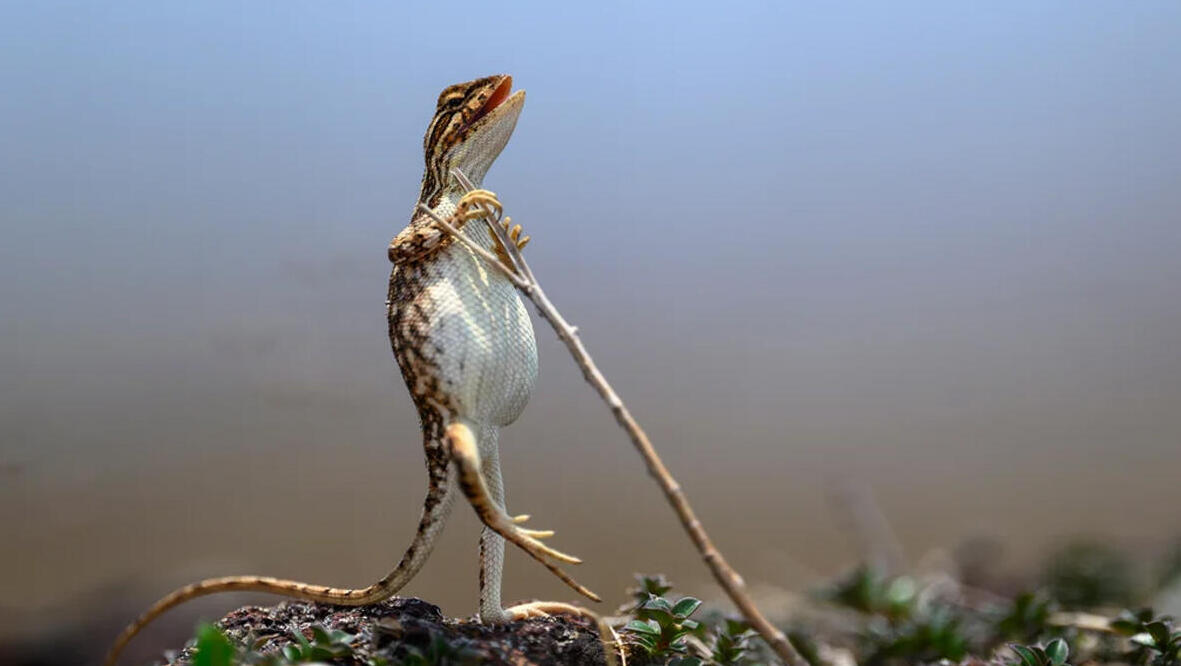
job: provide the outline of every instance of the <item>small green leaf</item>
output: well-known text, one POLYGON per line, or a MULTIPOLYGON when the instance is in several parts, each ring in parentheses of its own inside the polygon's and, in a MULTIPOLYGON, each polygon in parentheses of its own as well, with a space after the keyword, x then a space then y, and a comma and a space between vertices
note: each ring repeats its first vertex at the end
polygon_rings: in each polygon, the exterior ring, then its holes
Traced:
POLYGON ((636 633, 656 636, 660 636, 660 629, 654 622, 641 620, 631 620, 625 625, 625 629, 629 630, 636 633))
POLYGON ((1062 638, 1058 638, 1051 641, 1046 645, 1045 650, 1046 655, 1053 666, 1064 666, 1069 655, 1069 648, 1066 642, 1062 638))
POLYGON ((1109 626, 1116 632, 1122 635, 1128 636, 1133 635, 1139 631, 1141 627, 1141 623, 1135 620, 1118 618, 1109 622, 1109 626))
POLYGON ((897 578, 890 582, 885 592, 888 602, 894 605, 904 605, 910 602, 914 598, 917 589, 914 581, 908 577, 903 576, 897 578))
POLYGON ((696 598, 690 597, 685 597, 680 600, 672 607, 671 611, 673 615, 679 618, 685 618, 691 615, 701 606, 702 602, 696 598))
POLYGON ((328 645, 332 643, 332 637, 324 627, 318 624, 314 624, 309 627, 313 635, 312 643, 328 645))
POLYGON ((1009 644, 1010 649, 1017 654, 1023 666, 1041 666, 1038 656, 1031 648, 1017 644, 1009 644))
POLYGON ((1138 633, 1129 637, 1129 641, 1148 647, 1155 647, 1155 640, 1148 632, 1141 632, 1143 633, 1138 633))
POLYGON ((660 611, 667 613, 672 614, 672 606, 669 601, 661 597, 652 597, 642 605, 642 609, 660 611))
POLYGON ((726 633, 736 636, 750 629, 749 624, 744 620, 738 620, 730 618, 726 618, 725 621, 726 633))
POLYGON ((1145 627, 1146 631, 1150 634, 1158 646, 1164 647, 1168 643, 1170 636, 1169 628, 1164 622, 1158 621, 1149 623, 1145 627))
POLYGON ((291 662, 295 662, 299 660, 300 656, 300 651, 297 646, 289 644, 282 648, 282 653, 285 659, 291 662))
POLYGON ((235 649, 232 644, 222 631, 212 624, 205 623, 200 626, 197 633, 197 651, 193 662, 193 666, 231 666, 235 649))
POLYGON ((300 629, 293 623, 290 628, 290 632, 292 636, 299 644, 301 648, 305 650, 310 648, 311 644, 300 629))
POLYGON ((690 632, 696 629, 700 626, 699 623, 693 620, 685 620, 681 622, 681 628, 685 630, 690 632))

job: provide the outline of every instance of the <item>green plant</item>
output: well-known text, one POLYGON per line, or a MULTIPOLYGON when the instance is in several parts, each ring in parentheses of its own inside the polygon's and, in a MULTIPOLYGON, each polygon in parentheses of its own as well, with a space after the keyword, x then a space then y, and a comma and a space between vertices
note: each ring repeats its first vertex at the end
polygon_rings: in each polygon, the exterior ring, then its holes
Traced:
POLYGON ((1159 566, 1159 573, 1157 577, 1157 589, 1163 589, 1181 580, 1181 540, 1173 546, 1165 556, 1159 566))
POLYGON ((636 586, 626 589, 631 601, 620 608, 622 612, 633 613, 652 597, 662 597, 674 587, 663 574, 648 575, 644 574, 635 574, 636 586))
MULTIPOLYGON (((289 633, 294 642, 284 646, 276 653, 261 653, 261 646, 274 637, 248 638, 243 645, 234 644, 217 626, 206 623, 198 627, 193 666, 290 666, 296 664, 335 662, 351 658, 353 663, 360 663, 354 653, 353 644, 357 636, 338 630, 328 630, 319 625, 312 625, 308 629, 312 635, 310 639, 294 626, 289 633)), ((367 666, 387 666, 387 662, 379 657, 366 662, 367 666)))
POLYGON ((919 604, 919 587, 915 579, 907 576, 889 577, 869 566, 861 565, 822 593, 821 597, 835 604, 869 615, 866 627, 859 637, 864 661, 871 664, 899 662, 911 663, 944 659, 958 661, 967 655, 968 640, 961 626, 961 612, 948 604, 936 604, 930 601, 919 604))
POLYGON ((287 662, 292 664, 325 661, 350 655, 354 652, 351 644, 357 637, 339 630, 329 631, 319 625, 313 625, 309 628, 312 635, 310 641, 300 630, 292 628, 291 634, 297 643, 284 646, 281 651, 283 657, 287 662))
POLYGON ((203 623, 197 628, 196 651, 193 662, 193 666, 232 666, 237 652, 236 648, 219 628, 212 624, 203 623))
MULTIPOLYGON (((700 627, 699 623, 688 618, 700 607, 702 601, 692 597, 685 597, 673 603, 663 597, 652 596, 635 610, 637 618, 630 621, 625 625, 624 630, 648 655, 659 657, 673 657, 687 655, 686 637, 698 631, 700 627)), ((682 661, 686 666, 691 662, 682 661)))
POLYGON ((917 590, 917 586, 914 580, 908 576, 890 577, 884 575, 872 567, 861 565, 828 589, 821 592, 820 596, 833 603, 865 613, 875 615, 881 615, 893 621, 904 619, 913 613, 917 590))
POLYGON ((1066 545, 1051 556, 1044 568, 1043 575, 1049 594, 1067 608, 1078 609, 1109 605, 1122 605, 1132 602, 1138 595, 1130 561, 1126 555, 1103 543, 1083 541, 1066 545))
POLYGON ((454 666, 478 663, 479 653, 471 648, 469 644, 462 639, 450 642, 442 635, 431 631, 429 643, 423 648, 412 646, 405 646, 406 654, 400 661, 395 663, 399 666, 454 666))
POLYGON ((1016 644, 1009 644, 1010 649, 1017 655, 1019 661, 1011 662, 1019 666, 1067 666, 1067 661, 1069 654, 1069 649, 1065 640, 1059 638, 1051 641, 1044 646, 1036 645, 1031 646, 1016 644))
POLYGON ((1150 664, 1154 666, 1181 666, 1181 630, 1176 629, 1172 618, 1167 616, 1155 616, 1151 609, 1143 609, 1137 612, 1123 611, 1111 624, 1111 629, 1127 637, 1136 646, 1127 657, 1128 661, 1138 664, 1150 664))
POLYGON ((727 618, 723 622, 722 627, 717 630, 711 653, 711 661, 720 666, 733 666, 744 663, 744 658, 752 648, 751 641, 756 634, 745 621, 727 618))
POLYGON ((1014 600, 1011 609, 996 624, 995 630, 999 638, 1024 642, 1024 643, 1035 642, 1047 632, 1049 618, 1057 609, 1057 603, 1042 592, 1026 592, 1018 595, 1014 600))
POLYGON ((801 630, 794 630, 786 632, 789 640, 804 660, 810 666, 827 666, 827 663, 821 658, 819 648, 816 641, 807 633, 801 630))
POLYGON ((871 623, 865 634, 868 643, 866 663, 875 664, 899 661, 907 663, 917 663, 941 660, 961 661, 968 653, 968 641, 961 627, 961 620, 951 609, 940 607, 927 611, 923 616, 892 623, 871 623))

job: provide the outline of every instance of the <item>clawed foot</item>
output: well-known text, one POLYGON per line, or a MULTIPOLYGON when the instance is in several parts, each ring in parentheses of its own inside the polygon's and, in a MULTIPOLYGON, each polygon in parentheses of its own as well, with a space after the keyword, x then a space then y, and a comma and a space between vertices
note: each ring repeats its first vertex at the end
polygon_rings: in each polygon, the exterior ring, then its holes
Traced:
MULTIPOLYGON (((553 536, 553 530, 533 530, 522 527, 518 524, 528 519, 527 515, 511 517, 496 509, 490 507, 486 510, 482 503, 469 494, 469 499, 483 522, 507 541, 515 544, 547 568, 556 576, 577 592, 595 601, 601 601, 600 597, 590 590, 576 581, 556 565, 551 560, 572 564, 581 564, 581 559, 550 547, 539 540, 553 536)), ((468 483, 461 481, 467 491, 468 483)), ((462 476, 469 476, 465 472, 462 476)))
POLYGON ((503 212, 503 207, 495 193, 484 189, 476 189, 468 192, 459 200, 455 214, 459 218, 464 221, 482 218, 488 215, 485 206, 491 208, 496 219, 500 218, 503 212))
MULTIPOLYGON (((494 192, 482 189, 475 189, 470 191, 461 198, 457 205, 455 216, 461 225, 468 221, 488 216, 488 208, 492 209, 493 219, 501 228, 516 247, 517 251, 522 250, 530 241, 532 237, 522 235, 522 227, 518 225, 512 225, 510 217, 503 216, 503 206, 494 192)), ((514 265, 499 236, 494 233, 498 258, 507 266, 514 265)))
POLYGON ((574 605, 560 602, 545 602, 537 601, 511 606, 503 610, 509 620, 517 620, 541 617, 548 617, 554 615, 575 615, 595 619, 595 615, 588 610, 574 605))
POLYGON ((571 564, 580 564, 582 560, 574 556, 561 552, 544 544, 539 540, 551 537, 556 533, 552 530, 536 530, 519 527, 531 517, 527 514, 510 517, 505 514, 500 514, 489 527, 505 538, 521 547, 536 557, 540 555, 548 556, 554 559, 571 564), (509 532, 516 536, 510 536, 509 532))
POLYGON ((521 225, 513 225, 510 230, 511 217, 504 217, 500 224, 512 241, 517 246, 518 250, 523 249, 532 238, 529 236, 521 236, 522 229, 521 225))
MULTIPOLYGON (((519 528, 521 532, 529 536, 539 539, 547 538, 554 535, 554 530, 535 530, 519 528)), ((528 514, 520 514, 511 518, 511 522, 515 525, 519 525, 527 521, 532 517, 528 514)))

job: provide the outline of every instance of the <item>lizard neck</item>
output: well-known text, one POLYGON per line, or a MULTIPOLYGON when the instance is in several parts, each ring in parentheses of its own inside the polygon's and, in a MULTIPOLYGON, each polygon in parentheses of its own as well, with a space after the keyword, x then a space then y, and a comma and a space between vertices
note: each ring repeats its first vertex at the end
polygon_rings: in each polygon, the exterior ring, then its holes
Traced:
MULTIPOLYGON (((456 210, 459 200, 467 193, 457 186, 433 193, 422 192, 420 201, 425 204, 437 215, 446 219, 456 210)), ((479 178, 468 176, 475 188, 482 188, 482 173, 479 178)))
MULTIPOLYGON (((429 162, 420 187, 419 202, 424 204, 437 214, 444 216, 451 214, 459 200, 466 193, 451 173, 452 167, 429 162)), ((458 167, 477 189, 482 187, 483 179, 497 154, 482 156, 477 154, 469 157, 458 167)))

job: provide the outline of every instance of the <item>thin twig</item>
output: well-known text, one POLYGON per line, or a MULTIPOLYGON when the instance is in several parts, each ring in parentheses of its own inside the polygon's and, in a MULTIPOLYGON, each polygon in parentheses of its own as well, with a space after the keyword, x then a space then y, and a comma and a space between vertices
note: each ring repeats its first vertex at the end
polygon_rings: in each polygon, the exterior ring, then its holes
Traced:
MULTIPOLYGON (((576 329, 565 320, 547 297, 518 248, 489 207, 481 204, 485 214, 484 220, 509 257, 520 268, 518 273, 487 251, 479 254, 488 261, 498 265, 533 303, 571 353, 586 379, 611 409, 618 423, 625 431, 645 461, 649 474, 658 482, 689 536, 716 580, 751 626, 762 636, 783 661, 791 666, 808 666, 806 662, 790 643, 785 635, 765 618, 746 592, 745 582, 716 548, 692 509, 683 490, 667 469, 643 430, 595 364, 580 338, 576 329)), ((451 172, 466 190, 476 189, 470 181, 459 169, 451 172)), ((444 229, 458 238, 464 238, 450 225, 444 225, 444 229)))
POLYGON ((622 641, 619 636, 604 617, 592 611, 586 610, 593 616, 600 635, 600 642, 603 649, 606 666, 627 666, 625 651, 622 641), (612 640, 608 642, 608 635, 612 640), (615 657, 618 652, 618 661, 615 657))
POLYGON ((469 249, 476 253, 502 272, 517 288, 528 293, 533 287, 520 277, 510 268, 505 265, 492 253, 474 243, 448 222, 424 204, 419 203, 418 208, 432 218, 436 224, 449 233, 469 249))

